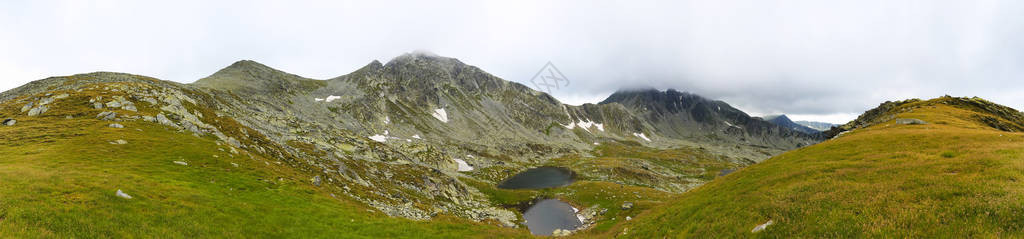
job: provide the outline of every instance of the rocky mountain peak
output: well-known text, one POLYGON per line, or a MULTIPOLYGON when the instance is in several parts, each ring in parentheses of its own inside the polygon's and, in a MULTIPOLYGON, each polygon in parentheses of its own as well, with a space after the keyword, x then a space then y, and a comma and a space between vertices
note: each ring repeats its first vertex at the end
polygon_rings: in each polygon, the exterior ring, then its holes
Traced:
POLYGON ((198 86, 215 89, 251 93, 263 93, 286 92, 303 89, 307 89, 321 85, 318 81, 287 73, 270 67, 252 60, 240 60, 228 66, 205 78, 201 79, 191 84, 198 86))

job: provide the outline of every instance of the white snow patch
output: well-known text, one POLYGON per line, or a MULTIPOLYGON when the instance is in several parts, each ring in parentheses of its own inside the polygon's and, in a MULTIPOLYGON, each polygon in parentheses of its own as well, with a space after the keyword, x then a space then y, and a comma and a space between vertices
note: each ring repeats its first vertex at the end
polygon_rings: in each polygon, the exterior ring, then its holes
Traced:
POLYGON ((385 124, 389 124, 390 122, 390 120, 388 116, 385 116, 384 122, 385 124))
POLYGON ((769 220, 763 224, 761 224, 752 229, 751 233, 756 233, 762 231, 772 224, 774 224, 773 220, 769 220))
POLYGON ((589 132, 590 132, 590 128, 595 127, 599 130, 603 132, 604 130, 603 124, 594 122, 589 120, 584 121, 572 122, 571 122, 567 125, 561 125, 563 126, 570 130, 576 128, 574 127, 579 127, 589 132))
POLYGON ((313 99, 317 102, 323 101, 326 99, 322 98, 315 98, 313 99))
POLYGON ((726 121, 722 121, 722 122, 731 127, 733 126, 735 126, 730 123, 726 121))
POLYGON ((342 97, 338 96, 330 95, 324 100, 327 102, 333 102, 331 101, 339 99, 342 97))
POLYGON ((473 169, 467 162, 461 159, 455 158, 453 159, 458 163, 458 167, 457 171, 462 172, 468 171, 472 171, 473 169))
POLYGON ((449 120, 446 112, 445 109, 441 108, 433 110, 435 111, 432 114, 432 116, 442 122, 447 123, 449 120))
POLYGON ((601 145, 597 142, 592 143, 595 145, 601 145))
POLYGON ((412 138, 419 139, 423 139, 417 134, 415 135, 413 135, 412 138))
POLYGON ((641 138, 649 142, 652 141, 643 133, 633 133, 634 136, 641 138))
POLYGON ((387 136, 378 134, 377 135, 369 136, 368 138, 375 141, 380 142, 386 142, 387 138, 387 136))
POLYGON ((583 223, 585 219, 585 217, 579 213, 580 210, 574 207, 571 207, 573 210, 576 216, 576 217, 580 223, 583 223))

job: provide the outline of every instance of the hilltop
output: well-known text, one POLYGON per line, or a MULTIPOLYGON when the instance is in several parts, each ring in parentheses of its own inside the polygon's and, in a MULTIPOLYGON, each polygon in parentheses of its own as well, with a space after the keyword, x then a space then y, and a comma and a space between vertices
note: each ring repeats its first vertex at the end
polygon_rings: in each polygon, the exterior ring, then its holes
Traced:
POLYGON ((647 212, 617 229, 619 235, 638 238, 649 238, 667 235, 682 237, 1011 237, 1020 237, 1024 223, 1020 219, 1023 193, 1017 188, 1024 171, 1024 137, 1020 126, 1024 124, 1024 113, 978 98, 959 98, 947 96, 930 100, 910 100, 884 103, 854 121, 830 131, 835 138, 819 144, 787 152, 725 176, 670 200, 662 210, 647 212), (753 232, 756 227, 764 231, 753 232))

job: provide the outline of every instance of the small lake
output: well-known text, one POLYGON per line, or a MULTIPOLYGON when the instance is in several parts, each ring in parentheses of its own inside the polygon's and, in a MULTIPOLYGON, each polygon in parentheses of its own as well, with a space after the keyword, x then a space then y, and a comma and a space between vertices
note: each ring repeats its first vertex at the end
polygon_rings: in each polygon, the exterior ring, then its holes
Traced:
POLYGON ((552 235, 552 232, 556 229, 574 230, 582 225, 579 219, 576 215, 576 210, 569 204, 556 199, 546 199, 538 202, 525 211, 523 214, 527 227, 533 235, 552 235))
POLYGON ((537 168, 532 168, 511 177, 500 183, 497 187, 504 189, 534 189, 551 188, 565 186, 574 182, 575 173, 567 168, 555 167, 539 167, 537 168))

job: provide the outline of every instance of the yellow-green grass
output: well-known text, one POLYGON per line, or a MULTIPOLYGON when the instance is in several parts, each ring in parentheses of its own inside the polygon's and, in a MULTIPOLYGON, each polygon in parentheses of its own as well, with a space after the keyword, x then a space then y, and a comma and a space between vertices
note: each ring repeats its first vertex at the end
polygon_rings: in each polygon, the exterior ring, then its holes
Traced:
POLYGON ((788 152, 730 174, 679 196, 658 210, 650 210, 624 225, 617 233, 636 238, 686 237, 720 238, 725 237, 767 237, 778 238, 825 237, 948 237, 961 238, 984 237, 1024 237, 1024 157, 1024 134, 998 131, 970 119, 973 114, 985 114, 930 101, 914 104, 916 108, 895 117, 921 119, 932 123, 923 125, 897 125, 883 123, 848 133, 830 141, 788 152), (754 227, 771 220, 775 223, 762 232, 752 233, 754 227))
POLYGON ((527 237, 529 233, 521 229, 507 229, 443 215, 428 222, 388 217, 342 195, 332 196, 329 188, 310 186, 308 175, 257 156, 251 158, 244 152, 237 155, 229 153, 227 146, 219 146, 213 137, 196 137, 158 124, 139 121, 120 122, 125 128, 106 127, 112 122, 93 119, 95 111, 63 104, 79 105, 76 100, 60 100, 42 117, 28 117, 6 106, 0 116, 18 118, 16 126, 0 126, 0 237, 21 238, 49 237, 68 238, 114 238, 149 237, 172 238, 215 237, 240 238, 441 238, 464 237, 527 237), (118 188, 135 198, 125 200, 114 195, 118 188), (118 145, 108 143, 120 139, 126 140, 128 144, 118 145), (177 165, 173 161, 187 161, 188 166, 177 165), (79 115, 73 119, 65 119, 64 115, 79 115))

